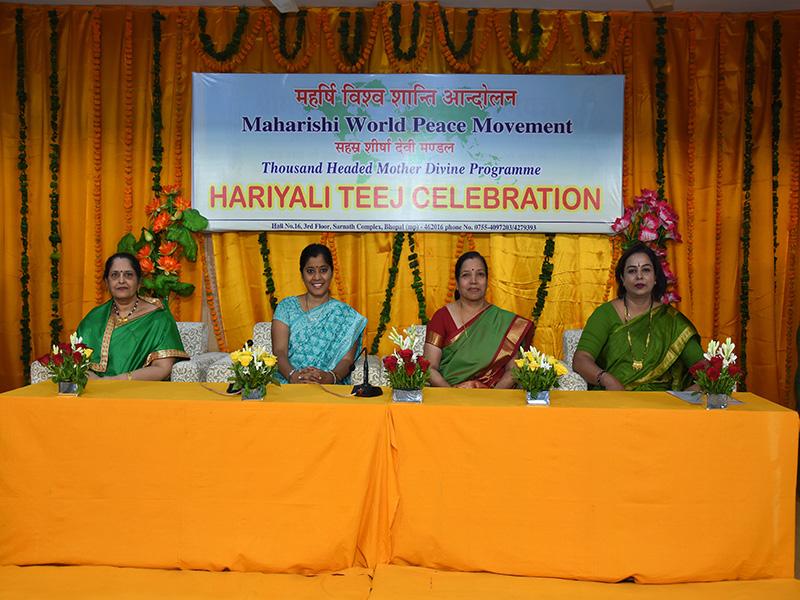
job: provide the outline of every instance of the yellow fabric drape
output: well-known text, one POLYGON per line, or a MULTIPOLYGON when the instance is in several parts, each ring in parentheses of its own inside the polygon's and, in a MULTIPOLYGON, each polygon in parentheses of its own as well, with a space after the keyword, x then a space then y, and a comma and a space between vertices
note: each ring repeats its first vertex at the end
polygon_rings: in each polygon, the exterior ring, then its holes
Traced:
MULTIPOLYGON (((673 245, 669 253, 683 299, 678 307, 692 319, 704 339, 741 336, 740 301, 746 22, 755 22, 752 218, 748 344, 749 389, 790 407, 797 405, 790 388, 798 357, 793 340, 800 316, 796 303, 797 221, 800 199, 800 94, 800 12, 765 14, 667 14, 667 96, 666 193, 678 212, 684 243, 673 245), (782 28, 782 89, 777 262, 773 273, 771 173, 772 25, 776 19, 782 28)), ((139 232, 150 197, 152 145, 152 8, 105 7, 58 7, 61 171, 59 181, 62 244, 59 286, 65 337, 98 299, 100 263, 126 231, 139 232)), ((475 73, 624 73, 626 77, 623 188, 627 202, 643 187, 656 188, 655 22, 653 14, 612 12, 608 51, 598 60, 585 53, 578 11, 541 11, 542 40, 538 58, 516 70, 508 51, 510 10, 479 10, 470 62, 475 73)), ((161 74, 164 158, 161 182, 178 182, 189 195, 191 174, 191 73, 195 71, 282 72, 336 72, 336 62, 325 37, 324 20, 338 53, 338 10, 309 9, 303 46, 294 62, 276 58, 278 14, 268 8, 252 8, 239 55, 223 65, 202 54, 196 8, 162 8, 161 74)), ((23 5, 25 38, 27 146, 30 214, 31 327, 34 357, 47 351, 50 342, 49 141, 49 28, 46 8, 23 5)), ((0 191, 3 199, 0 326, 0 360, 5 366, 1 389, 22 384, 20 305, 18 110, 13 92, 16 73, 15 5, 0 5, 0 74, 8 89, 0 110, 0 191)), ((492 300, 527 317, 535 304, 544 247, 544 235, 475 235, 471 241, 456 234, 416 234, 428 316, 446 301, 457 248, 474 245, 489 258, 492 300)), ((590 312, 608 297, 613 249, 608 237, 597 235, 557 235, 553 277, 534 341, 543 350, 560 354, 562 329, 582 326, 590 312)), ((271 318, 257 233, 211 234, 223 340, 231 349, 251 336, 253 322, 271 318)), ((392 234, 336 234, 333 238, 341 277, 333 292, 368 317, 367 342, 371 343, 379 322, 391 258, 392 234)), ((388 5, 365 10, 365 41, 375 38, 360 72, 451 72, 435 14, 438 4, 422 4, 419 57, 413 66, 390 58, 384 45, 388 5)), ((296 264, 300 249, 320 235, 268 234, 277 298, 303 291, 296 264)), ((392 304, 390 325, 405 326, 419 320, 405 245, 392 304)), ((180 320, 200 320, 205 299, 201 266, 184 261, 182 278, 199 288, 192 297, 173 303, 180 320)), ((219 50, 230 40, 238 8, 207 9, 208 32, 219 50)), ((467 17, 464 9, 448 9, 449 29, 457 47, 464 40, 467 17)), ((529 49, 530 11, 520 10, 519 15, 521 50, 529 49)), ((408 48, 412 6, 402 5, 402 48, 408 48)), ((603 13, 589 13, 591 41, 598 48, 603 13)), ((288 40, 293 41, 295 17, 288 17, 288 40)), ((385 338, 379 352, 390 350, 385 338)))

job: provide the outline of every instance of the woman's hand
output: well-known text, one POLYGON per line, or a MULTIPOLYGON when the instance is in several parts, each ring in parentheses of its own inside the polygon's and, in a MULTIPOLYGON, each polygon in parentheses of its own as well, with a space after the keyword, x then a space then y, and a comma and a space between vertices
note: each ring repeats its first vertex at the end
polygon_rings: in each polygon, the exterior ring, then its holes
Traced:
POLYGON ((489 389, 489 386, 480 381, 476 380, 468 380, 457 384, 452 387, 467 389, 489 389))

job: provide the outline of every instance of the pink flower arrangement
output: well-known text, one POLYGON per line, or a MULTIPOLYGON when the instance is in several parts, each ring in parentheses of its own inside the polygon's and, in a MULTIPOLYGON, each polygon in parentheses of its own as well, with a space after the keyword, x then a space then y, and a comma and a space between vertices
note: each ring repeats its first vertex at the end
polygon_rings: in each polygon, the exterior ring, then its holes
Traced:
POLYGON ((661 301, 666 304, 680 301, 680 296, 677 292, 677 280, 666 258, 666 243, 670 240, 681 242, 681 236, 677 229, 678 217, 668 202, 659 198, 656 190, 642 189, 640 195, 634 198, 633 206, 626 207, 624 213, 612 225, 612 230, 615 234, 623 236, 622 247, 624 251, 637 242, 641 242, 652 248, 660 260, 662 268, 667 279, 668 288, 661 301))

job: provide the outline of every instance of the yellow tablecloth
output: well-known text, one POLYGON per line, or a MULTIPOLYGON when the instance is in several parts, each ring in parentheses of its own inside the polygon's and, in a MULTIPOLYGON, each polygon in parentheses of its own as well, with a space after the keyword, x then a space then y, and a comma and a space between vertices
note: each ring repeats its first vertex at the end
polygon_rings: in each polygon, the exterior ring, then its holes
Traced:
POLYGON ((392 562, 436 568, 611 581, 632 576, 643 583, 791 577, 793 569, 794 503, 798 425, 797 414, 748 393, 736 396, 746 402, 723 411, 706 411, 665 394, 553 393, 552 407, 526 407, 520 391, 426 390, 424 405, 391 405, 388 394, 372 400, 338 398, 343 387, 287 386, 271 388, 267 402, 246 403, 222 397, 198 383, 92 382, 81 398, 55 397, 53 383, 44 383, 0 395, 0 564, 93 564, 147 567, 311 573, 392 562))

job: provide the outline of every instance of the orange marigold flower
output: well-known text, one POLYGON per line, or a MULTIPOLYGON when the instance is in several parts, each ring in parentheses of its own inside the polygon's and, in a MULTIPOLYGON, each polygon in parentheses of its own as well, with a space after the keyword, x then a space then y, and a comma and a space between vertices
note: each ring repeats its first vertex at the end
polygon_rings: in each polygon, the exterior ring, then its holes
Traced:
POLYGON ((145 276, 153 272, 155 267, 152 261, 149 257, 139 258, 139 263, 142 270, 142 274, 145 276))
POLYGON ((141 262, 142 259, 149 257, 152 251, 150 244, 146 244, 140 248, 135 257, 141 262))
POLYGON ((174 253, 178 246, 177 242, 171 241, 165 241, 160 244, 159 249, 159 253, 162 255, 170 255, 174 253))
POLYGON ((171 220, 171 216, 166 212, 160 212, 154 221, 153 226, 153 231, 157 233, 167 228, 170 224, 171 220))
POLYGON ((180 270, 181 266, 178 260, 170 256, 161 256, 157 262, 157 266, 167 274, 177 274, 180 270))
POLYGON ((175 210, 178 212, 181 212, 187 209, 191 208, 191 201, 183 196, 178 196, 174 201, 175 210))
POLYGON ((145 207, 145 211, 147 215, 151 215, 158 211, 162 207, 162 203, 161 199, 156 197, 145 207))

